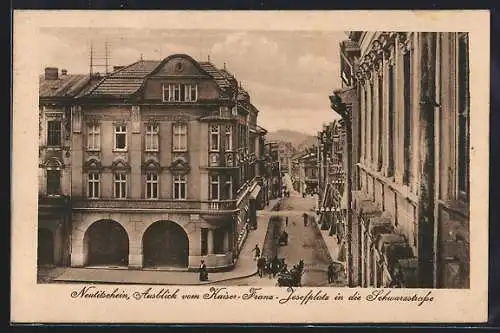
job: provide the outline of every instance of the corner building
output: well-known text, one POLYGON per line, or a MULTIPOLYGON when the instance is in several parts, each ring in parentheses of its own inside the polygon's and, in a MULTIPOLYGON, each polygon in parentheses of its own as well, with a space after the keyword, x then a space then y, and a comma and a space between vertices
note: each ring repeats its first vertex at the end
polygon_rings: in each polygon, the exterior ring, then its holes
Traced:
POLYGON ((259 175, 259 141, 266 131, 256 125, 258 111, 251 103, 248 94, 228 71, 217 68, 209 62, 198 62, 187 55, 171 55, 160 62, 142 60, 119 69, 104 77, 88 91, 78 95, 71 111, 71 222, 71 266, 127 266, 133 268, 171 268, 186 269, 197 268, 202 258, 211 270, 232 268, 246 237, 247 226, 255 217, 256 200, 260 200, 262 181, 259 175))
POLYGON ((468 33, 380 32, 351 32, 348 40, 340 43, 343 88, 336 92, 346 105, 352 127, 352 167, 353 201, 352 242, 353 274, 352 285, 383 287, 393 286, 431 288, 469 288, 469 123, 470 115, 469 88, 468 33))

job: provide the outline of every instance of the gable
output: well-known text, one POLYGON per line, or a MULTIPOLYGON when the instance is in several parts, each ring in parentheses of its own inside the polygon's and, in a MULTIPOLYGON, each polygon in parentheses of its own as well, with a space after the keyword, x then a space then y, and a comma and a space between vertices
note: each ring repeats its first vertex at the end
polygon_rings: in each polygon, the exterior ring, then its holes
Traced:
POLYGON ((151 76, 152 77, 176 76, 185 77, 203 77, 207 78, 208 76, 206 73, 195 60, 190 57, 186 55, 172 55, 164 60, 158 67, 151 76))

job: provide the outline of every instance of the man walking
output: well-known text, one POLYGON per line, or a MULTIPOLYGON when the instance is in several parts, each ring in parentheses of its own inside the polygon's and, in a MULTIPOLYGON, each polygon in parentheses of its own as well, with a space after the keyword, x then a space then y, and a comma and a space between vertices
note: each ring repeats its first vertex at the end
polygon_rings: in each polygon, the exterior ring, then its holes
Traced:
POLYGON ((255 251, 254 261, 255 260, 257 260, 260 256, 261 252, 259 246, 258 248, 258 244, 256 244, 254 250, 253 248, 252 252, 255 251))
POLYGON ((285 224, 287 228, 288 226, 288 216, 286 216, 285 220, 285 224))
POLYGON ((303 214, 304 223, 304 227, 306 227, 308 222, 308 214, 306 213, 303 214))

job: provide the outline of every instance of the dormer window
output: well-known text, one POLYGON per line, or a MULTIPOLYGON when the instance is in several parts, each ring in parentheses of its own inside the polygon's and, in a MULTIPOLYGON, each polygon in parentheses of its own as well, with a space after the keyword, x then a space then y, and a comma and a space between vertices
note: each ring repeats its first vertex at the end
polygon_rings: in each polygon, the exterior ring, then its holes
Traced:
POLYGON ((171 83, 167 84, 163 84, 163 102, 196 102, 198 99, 198 89, 196 84, 188 84, 171 83))

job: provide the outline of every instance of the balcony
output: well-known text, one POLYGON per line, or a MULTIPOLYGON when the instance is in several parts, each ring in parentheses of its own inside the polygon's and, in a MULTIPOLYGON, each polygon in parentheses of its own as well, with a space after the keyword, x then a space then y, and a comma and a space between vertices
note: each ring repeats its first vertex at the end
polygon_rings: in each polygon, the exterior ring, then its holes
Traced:
POLYGON ((201 205, 201 209, 203 210, 214 211, 232 211, 236 210, 236 200, 215 200, 213 201, 203 201, 201 205))
POLYGON ((217 211, 231 211, 236 209, 236 200, 205 201, 193 200, 167 200, 161 199, 157 200, 137 199, 90 199, 74 199, 72 202, 72 208, 78 210, 108 210, 131 211, 156 210, 161 211, 183 211, 195 213, 206 211, 212 212, 217 211))

